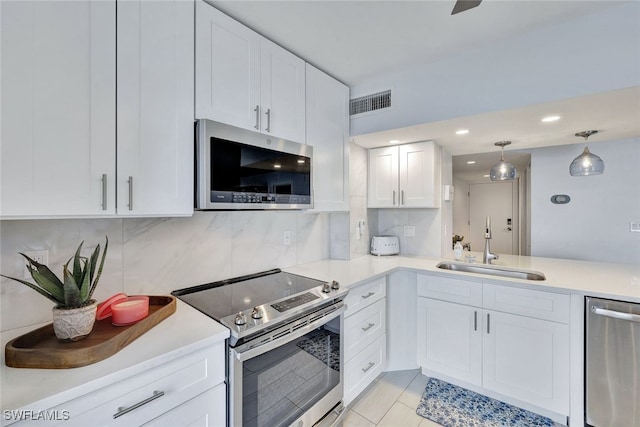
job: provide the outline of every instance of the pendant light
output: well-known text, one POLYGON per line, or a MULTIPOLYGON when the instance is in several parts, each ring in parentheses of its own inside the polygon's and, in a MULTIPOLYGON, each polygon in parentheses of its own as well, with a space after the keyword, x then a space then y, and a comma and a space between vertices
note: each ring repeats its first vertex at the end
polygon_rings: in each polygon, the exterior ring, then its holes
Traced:
POLYGON ((500 162, 496 164, 491 168, 490 173, 490 177, 491 181, 499 181, 514 180, 516 175, 516 168, 510 163, 504 161, 504 147, 512 143, 510 141, 501 141, 494 144, 502 148, 501 154, 501 158, 500 162))
POLYGON ((583 137, 585 140, 585 147, 583 153, 573 160, 570 166, 570 176, 580 176, 599 175, 604 173, 604 162, 600 157, 590 152, 586 144, 588 137, 599 132, 596 130, 585 131, 576 133, 575 136, 583 137))

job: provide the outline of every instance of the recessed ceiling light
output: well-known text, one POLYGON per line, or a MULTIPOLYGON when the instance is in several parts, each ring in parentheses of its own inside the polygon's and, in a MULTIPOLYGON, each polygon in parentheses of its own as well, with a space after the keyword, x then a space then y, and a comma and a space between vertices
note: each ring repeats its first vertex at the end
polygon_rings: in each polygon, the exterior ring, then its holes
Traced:
POLYGON ((467 161, 466 163, 470 165, 474 164, 477 162, 475 161, 471 160, 473 161, 467 161))
POLYGON ((389 144, 396 144, 400 143, 400 141, 398 140, 393 139, 395 140, 391 140, 390 139, 389 144))
POLYGON ((273 167, 277 169, 281 168, 281 165, 279 164, 274 164, 273 167))
POLYGON ((541 119, 541 121, 546 123, 551 122, 553 122, 558 120, 562 117, 555 115, 551 116, 548 116, 541 119))
POLYGON ((464 135, 469 133, 469 130, 467 129, 461 129, 454 132, 458 135, 464 135))

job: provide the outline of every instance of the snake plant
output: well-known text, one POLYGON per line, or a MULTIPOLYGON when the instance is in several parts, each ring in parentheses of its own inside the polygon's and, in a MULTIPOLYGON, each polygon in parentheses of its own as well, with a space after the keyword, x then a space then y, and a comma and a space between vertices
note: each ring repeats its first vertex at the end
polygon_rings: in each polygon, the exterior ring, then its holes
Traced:
POLYGON ((84 241, 80 243, 74 255, 63 265, 63 277, 62 281, 45 265, 38 262, 24 254, 20 253, 28 262, 27 267, 35 283, 3 275, 2 276, 19 282, 29 287, 54 302, 59 309, 70 309, 83 307, 92 303, 92 295, 98 283, 103 268, 108 246, 108 239, 105 235, 106 240, 102 257, 98 267, 98 260, 100 256, 100 245, 97 246, 89 258, 80 255, 84 241))

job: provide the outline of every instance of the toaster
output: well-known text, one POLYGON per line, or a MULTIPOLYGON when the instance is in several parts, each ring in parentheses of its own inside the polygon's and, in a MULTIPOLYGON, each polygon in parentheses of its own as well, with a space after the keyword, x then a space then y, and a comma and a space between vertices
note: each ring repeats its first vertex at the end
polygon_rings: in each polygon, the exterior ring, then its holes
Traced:
POLYGON ((372 236, 371 242, 370 253, 373 255, 385 256, 386 255, 396 255, 400 253, 400 247, 399 240, 398 236, 372 236))

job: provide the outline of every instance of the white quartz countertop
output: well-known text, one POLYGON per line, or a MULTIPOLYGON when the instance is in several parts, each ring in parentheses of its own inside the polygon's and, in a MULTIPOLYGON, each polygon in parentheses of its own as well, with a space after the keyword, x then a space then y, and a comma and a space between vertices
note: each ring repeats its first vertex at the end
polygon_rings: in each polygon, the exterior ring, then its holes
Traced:
MULTIPOLYGON (((350 261, 336 260, 324 260, 286 268, 286 271, 323 280, 337 280, 342 286, 351 287, 373 278, 388 274, 399 269, 405 269, 432 274, 509 284, 515 286, 543 290, 578 294, 640 303, 640 266, 634 265, 618 264, 536 257, 501 255, 499 260, 493 262, 495 266, 521 269, 540 272, 546 276, 546 280, 540 281, 517 279, 481 274, 443 270, 435 266, 442 261, 453 261, 453 259, 405 256, 392 256, 380 257, 368 255, 350 261)), ((472 253, 478 260, 482 260, 482 253, 472 253)))
MULTIPOLYGON (((4 350, 0 374, 0 396, 2 409, 44 410, 169 361, 180 356, 223 340, 230 335, 226 328, 184 303, 178 299, 176 312, 147 332, 116 354, 100 362, 85 367, 68 369, 31 369, 7 367, 4 362, 4 350)), ((541 272, 546 276, 546 281, 532 281, 438 269, 436 265, 445 259, 426 257, 400 256, 379 257, 367 255, 350 261, 338 260, 325 260, 289 267, 285 271, 328 281, 337 280, 342 286, 352 287, 367 281, 402 269, 480 281, 488 281, 522 287, 629 301, 640 303, 640 266, 544 258, 501 255, 495 265, 541 272)), ((9 340, 35 329, 41 325, 32 326, 3 332, 1 336, 3 348, 9 340)), ((483 254, 473 253, 479 261, 483 254)))
MULTIPOLYGON (((193 351, 226 339, 229 335, 229 330, 181 301, 177 300, 176 312, 165 319, 124 348, 105 360, 84 367, 65 369, 43 369, 13 368, 5 366, 4 351, 2 351, 2 365, 0 369, 0 396, 2 410, 10 409, 43 410, 57 405, 164 363, 193 351)), ((28 327, 3 332, 1 336, 3 349, 8 341, 43 325, 33 325, 28 327)))

